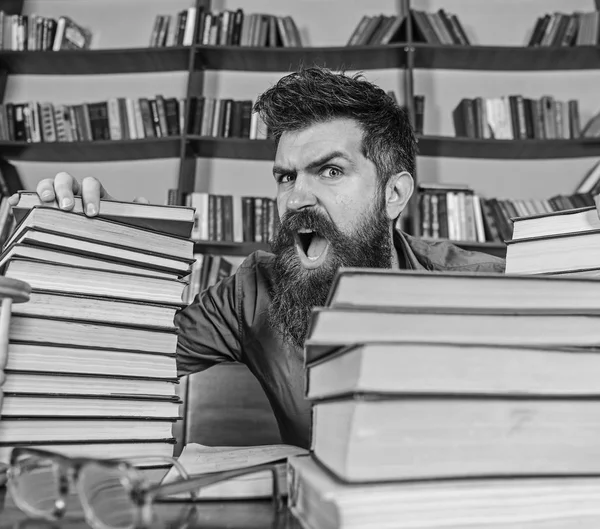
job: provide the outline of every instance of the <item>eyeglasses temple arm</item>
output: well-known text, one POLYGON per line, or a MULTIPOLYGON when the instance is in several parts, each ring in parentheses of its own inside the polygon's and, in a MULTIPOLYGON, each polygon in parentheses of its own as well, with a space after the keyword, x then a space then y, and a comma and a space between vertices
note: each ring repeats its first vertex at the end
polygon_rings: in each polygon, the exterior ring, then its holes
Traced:
POLYGON ((270 471, 272 475, 273 488, 272 495, 274 502, 278 504, 281 494, 276 466, 269 464, 265 464, 245 468, 200 475, 181 480, 154 486, 148 489, 148 493, 154 498, 158 496, 167 496, 190 492, 190 490, 197 490, 210 485, 229 480, 230 479, 263 471, 270 471))

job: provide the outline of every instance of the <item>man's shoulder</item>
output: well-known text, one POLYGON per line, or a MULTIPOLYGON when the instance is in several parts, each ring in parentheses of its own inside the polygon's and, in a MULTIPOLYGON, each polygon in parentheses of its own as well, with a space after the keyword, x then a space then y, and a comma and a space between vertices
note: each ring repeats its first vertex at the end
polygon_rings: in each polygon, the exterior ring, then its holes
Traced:
POLYGON ((252 285, 270 286, 271 281, 273 265, 275 257, 272 253, 264 251, 256 251, 245 258, 236 271, 237 280, 245 287, 252 285))
POLYGON ((483 252, 473 251, 463 249, 448 241, 429 241, 403 234, 406 241, 420 265, 429 270, 504 273, 505 269, 505 260, 499 257, 493 256, 483 252))

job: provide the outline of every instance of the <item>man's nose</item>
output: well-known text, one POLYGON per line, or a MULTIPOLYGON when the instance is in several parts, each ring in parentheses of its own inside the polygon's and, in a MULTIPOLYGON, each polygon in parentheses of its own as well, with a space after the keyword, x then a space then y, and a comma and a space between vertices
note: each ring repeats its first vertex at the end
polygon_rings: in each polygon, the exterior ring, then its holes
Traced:
POLYGON ((314 207, 317 203, 317 199, 309 184, 305 179, 298 177, 295 182, 294 188, 288 196, 287 203, 287 209, 297 211, 309 207, 314 207))

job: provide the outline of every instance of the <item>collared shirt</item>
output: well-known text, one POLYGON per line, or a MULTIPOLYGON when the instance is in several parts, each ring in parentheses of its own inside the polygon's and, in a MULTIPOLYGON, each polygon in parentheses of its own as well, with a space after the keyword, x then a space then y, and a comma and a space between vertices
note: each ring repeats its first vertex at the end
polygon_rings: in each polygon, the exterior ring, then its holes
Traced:
MULTIPOLYGON (((304 397, 303 350, 288 343, 269 325, 268 310, 271 301, 269 292, 272 279, 273 253, 257 252, 247 258, 233 275, 201 293, 193 303, 178 313, 175 320, 179 333, 177 354, 178 374, 183 375, 200 371, 222 362, 240 362, 245 364, 259 381, 273 409, 283 442, 307 448, 310 442, 310 406, 304 397)), ((504 260, 482 253, 465 251, 447 242, 429 242, 396 231, 394 239, 400 268, 411 270, 435 270, 504 273, 504 260)))

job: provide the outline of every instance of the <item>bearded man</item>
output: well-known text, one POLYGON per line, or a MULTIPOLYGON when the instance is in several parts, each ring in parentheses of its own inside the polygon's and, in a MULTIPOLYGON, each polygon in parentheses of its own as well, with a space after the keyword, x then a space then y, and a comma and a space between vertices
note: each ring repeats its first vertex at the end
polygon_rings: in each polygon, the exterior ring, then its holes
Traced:
MULTIPOLYGON (((207 289, 175 317, 179 331, 177 360, 179 375, 197 372, 224 361, 244 362, 262 385, 275 413, 283 443, 309 447, 310 408, 303 396, 303 350, 311 309, 324 304, 336 270, 341 266, 435 270, 504 272, 504 261, 484 254, 464 251, 446 242, 430 243, 413 238, 395 229, 396 221, 405 208, 413 192, 416 141, 405 112, 382 90, 359 76, 352 77, 319 68, 307 68, 286 76, 259 97, 254 109, 261 114, 277 145, 273 174, 275 179, 280 228, 272 244, 272 253, 256 252, 247 258, 234 275, 207 289)), ((63 209, 72 209, 74 194, 81 194, 87 215, 96 215, 101 207, 101 198, 111 198, 95 178, 86 178, 80 183, 68 173, 61 173, 38 184, 37 191, 43 201, 57 200, 63 209)))

